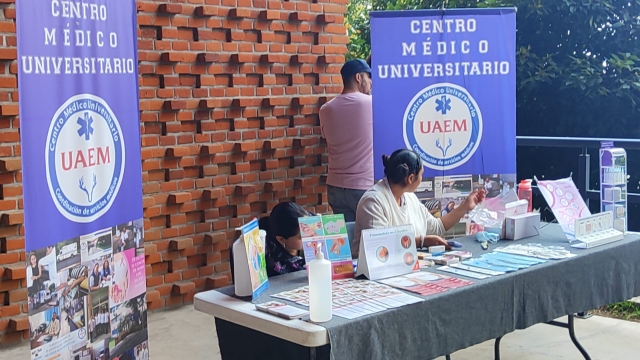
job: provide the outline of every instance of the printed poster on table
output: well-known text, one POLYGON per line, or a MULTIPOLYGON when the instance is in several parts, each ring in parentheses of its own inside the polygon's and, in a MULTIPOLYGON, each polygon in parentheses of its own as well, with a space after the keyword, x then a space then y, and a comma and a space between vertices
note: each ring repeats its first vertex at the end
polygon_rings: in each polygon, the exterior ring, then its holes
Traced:
POLYGON ((242 233, 245 245, 245 250, 247 254, 252 290, 252 296, 254 300, 269 287, 268 277, 266 267, 265 250, 265 244, 259 234, 259 223, 257 219, 255 219, 250 222, 241 228, 242 233))
POLYGON ((329 215, 302 217, 298 219, 303 245, 303 251, 306 263, 309 264, 315 257, 317 246, 320 245, 324 258, 330 261, 332 265, 332 279, 345 279, 354 277, 354 267, 348 237, 346 225, 343 214, 337 214, 335 215, 329 215))
POLYGON ((16 0, 21 138, 26 248, 26 262, 31 359, 149 359, 148 340, 141 173, 138 91, 136 4, 133 0, 112 1, 100 0, 69 2, 53 0, 16 0))
POLYGON ((357 271, 357 276, 362 275, 366 276, 369 280, 376 280, 406 274, 419 269, 419 265, 415 240, 415 233, 413 225, 406 225, 396 227, 376 229, 371 229, 363 230, 359 250, 360 256, 357 271))
POLYGON ((404 148, 411 149, 418 153, 424 164, 423 182, 416 191, 416 195, 435 217, 443 216, 462 204, 471 191, 485 189, 488 198, 495 198, 516 187, 516 14, 513 8, 495 9, 464 9, 397 11, 375 11, 371 13, 372 72, 373 84, 374 171, 377 180, 384 177, 381 155, 391 155, 395 150, 404 148))

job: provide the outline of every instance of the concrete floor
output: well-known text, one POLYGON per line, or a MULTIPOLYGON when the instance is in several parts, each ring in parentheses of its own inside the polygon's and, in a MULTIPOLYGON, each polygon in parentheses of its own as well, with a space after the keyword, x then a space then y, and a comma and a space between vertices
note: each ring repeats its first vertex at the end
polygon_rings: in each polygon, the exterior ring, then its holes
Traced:
MULTIPOLYGON (((176 310, 153 313, 149 316, 150 360, 184 359, 187 353, 190 360, 221 360, 212 317, 195 311, 190 305, 176 310)), ((587 320, 576 320, 576 332, 579 339, 594 360, 632 360, 640 358, 640 323, 619 320, 595 316, 587 320)), ((535 360, 567 359, 578 360, 581 356, 570 341, 567 330, 546 325, 537 326, 505 336, 502 341, 502 359, 535 360)), ((452 360, 493 360, 493 342, 488 342, 452 354, 452 360)), ((29 359, 28 342, 23 345, 7 349, 0 349, 0 359, 14 360, 29 359)))

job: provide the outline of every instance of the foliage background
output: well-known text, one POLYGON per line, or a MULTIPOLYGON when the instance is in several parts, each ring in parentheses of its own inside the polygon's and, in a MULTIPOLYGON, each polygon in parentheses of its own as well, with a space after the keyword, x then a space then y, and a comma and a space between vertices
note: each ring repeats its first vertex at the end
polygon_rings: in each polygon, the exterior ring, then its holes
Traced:
MULTIPOLYGON (((500 7, 517 7, 517 135, 535 136, 618 138, 638 138, 640 127, 637 108, 640 103, 640 44, 637 39, 640 28, 640 0, 394 0, 350 0, 345 21, 350 39, 348 58, 366 58, 370 53, 369 10, 405 10, 451 8, 500 7)), ((554 178, 565 177, 578 170, 579 149, 517 147, 518 178, 531 178, 534 174, 539 177, 554 178)), ((629 192, 640 192, 640 151, 629 151, 629 192)), ((599 188, 597 180, 598 156, 596 148, 591 152, 591 188, 599 188)), ((634 227, 632 216, 640 215, 637 209, 630 209, 629 217, 630 229, 634 227)))

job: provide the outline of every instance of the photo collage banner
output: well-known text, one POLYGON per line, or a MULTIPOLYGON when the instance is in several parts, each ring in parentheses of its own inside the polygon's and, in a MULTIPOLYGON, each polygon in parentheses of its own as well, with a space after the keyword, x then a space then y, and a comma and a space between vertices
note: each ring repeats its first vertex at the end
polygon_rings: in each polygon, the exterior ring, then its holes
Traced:
POLYGON ((513 8, 495 9, 461 9, 371 12, 374 146, 374 171, 377 180, 384 177, 381 157, 402 148, 412 149, 420 156, 424 164, 423 181, 415 193, 435 217, 443 216, 460 205, 473 190, 485 189, 488 198, 496 198, 516 187, 516 14, 513 8))
POLYGON ((17 17, 20 123, 24 202, 27 283, 31 359, 118 360, 149 359, 142 198, 138 89, 136 4, 134 0, 108 1, 17 0, 17 17))

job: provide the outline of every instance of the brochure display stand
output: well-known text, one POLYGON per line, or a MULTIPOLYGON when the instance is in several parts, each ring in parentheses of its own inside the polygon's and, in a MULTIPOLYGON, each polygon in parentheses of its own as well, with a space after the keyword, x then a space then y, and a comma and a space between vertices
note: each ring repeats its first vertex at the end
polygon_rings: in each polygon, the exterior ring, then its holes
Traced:
POLYGON ((611 211, 613 215, 613 228, 624 233, 627 231, 627 170, 626 151, 621 148, 608 147, 612 143, 603 143, 600 152, 600 190, 601 212, 611 211))

